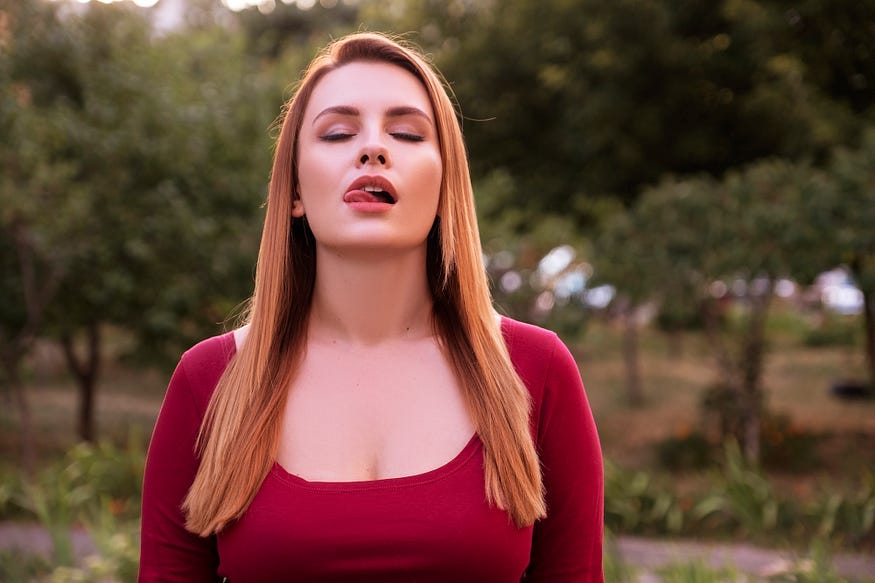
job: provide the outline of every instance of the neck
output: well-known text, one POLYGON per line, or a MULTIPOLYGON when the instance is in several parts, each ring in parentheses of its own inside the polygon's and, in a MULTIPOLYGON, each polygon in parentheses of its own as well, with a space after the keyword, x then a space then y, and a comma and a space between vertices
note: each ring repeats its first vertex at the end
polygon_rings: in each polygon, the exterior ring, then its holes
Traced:
POLYGON ((428 284, 426 270, 426 247, 375 257, 350 256, 317 247, 317 270, 309 324, 311 338, 338 340, 359 344, 376 344, 391 340, 420 338, 432 335, 432 299, 428 284))

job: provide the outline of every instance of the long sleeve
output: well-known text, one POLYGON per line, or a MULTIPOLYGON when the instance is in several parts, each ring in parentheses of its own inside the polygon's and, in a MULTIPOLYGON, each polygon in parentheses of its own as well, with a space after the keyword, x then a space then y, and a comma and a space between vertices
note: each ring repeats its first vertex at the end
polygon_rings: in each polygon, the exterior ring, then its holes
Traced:
POLYGON ((595 425, 576 363, 567 347, 554 335, 553 349, 547 365, 538 417, 537 444, 542 465, 546 493, 547 517, 535 524, 530 562, 524 581, 548 581, 554 583, 601 583, 603 579, 602 558, 603 526, 603 465, 600 445, 595 425))
POLYGON ((215 537, 202 538, 186 530, 181 505, 193 481, 198 465, 194 447, 203 414, 195 399, 187 370, 185 355, 172 376, 151 440, 145 469, 141 533, 141 556, 139 582, 215 582, 218 562, 215 537))

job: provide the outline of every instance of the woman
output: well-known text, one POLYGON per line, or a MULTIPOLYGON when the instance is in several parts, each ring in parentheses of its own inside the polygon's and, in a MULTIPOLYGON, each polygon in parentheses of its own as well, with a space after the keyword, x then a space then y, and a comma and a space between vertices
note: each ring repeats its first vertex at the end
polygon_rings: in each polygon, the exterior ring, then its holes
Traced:
POLYGON ((378 581, 601 581, 602 469, 598 438, 575 363, 565 346, 550 332, 497 316, 493 310, 482 260, 465 152, 454 108, 436 73, 413 51, 377 34, 355 34, 333 43, 311 65, 286 111, 276 152, 248 325, 188 350, 174 373, 150 445, 143 496, 141 581, 378 581))

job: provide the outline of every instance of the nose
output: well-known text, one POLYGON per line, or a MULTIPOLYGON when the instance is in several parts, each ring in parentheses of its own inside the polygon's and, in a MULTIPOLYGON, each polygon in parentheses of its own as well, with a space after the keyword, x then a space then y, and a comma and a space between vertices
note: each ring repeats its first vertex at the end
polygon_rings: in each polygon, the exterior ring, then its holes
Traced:
MULTIPOLYGON (((386 165, 386 159, 384 154, 378 154, 372 158, 376 161, 373 163, 378 163, 382 165, 386 165)), ((361 165, 364 165, 371 161, 372 155, 366 153, 361 156, 359 161, 361 165)))
POLYGON ((387 148, 383 144, 376 140, 370 140, 360 151, 357 160, 357 167, 362 167, 369 164, 389 168, 391 161, 387 148))

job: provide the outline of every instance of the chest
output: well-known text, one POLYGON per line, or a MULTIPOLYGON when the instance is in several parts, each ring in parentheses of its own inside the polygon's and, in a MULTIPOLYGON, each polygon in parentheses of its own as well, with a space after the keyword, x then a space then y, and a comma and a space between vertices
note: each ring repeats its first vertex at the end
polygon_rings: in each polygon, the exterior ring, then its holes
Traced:
POLYGON ((506 583, 519 581, 528 563, 532 544, 532 528, 516 529, 505 512, 488 506, 485 502, 482 465, 482 446, 475 436, 457 457, 444 466, 420 475, 364 482, 311 482, 289 474, 276 464, 244 516, 217 537, 221 561, 219 572, 233 583, 284 581, 331 582, 393 582, 397 581, 506 583))
POLYGON ((443 465, 459 453, 474 433, 459 381, 440 350, 431 341, 396 346, 351 349, 332 345, 315 345, 310 348, 289 391, 283 415, 277 461, 290 473, 310 480, 331 481, 357 481, 399 477, 421 473, 443 465))

